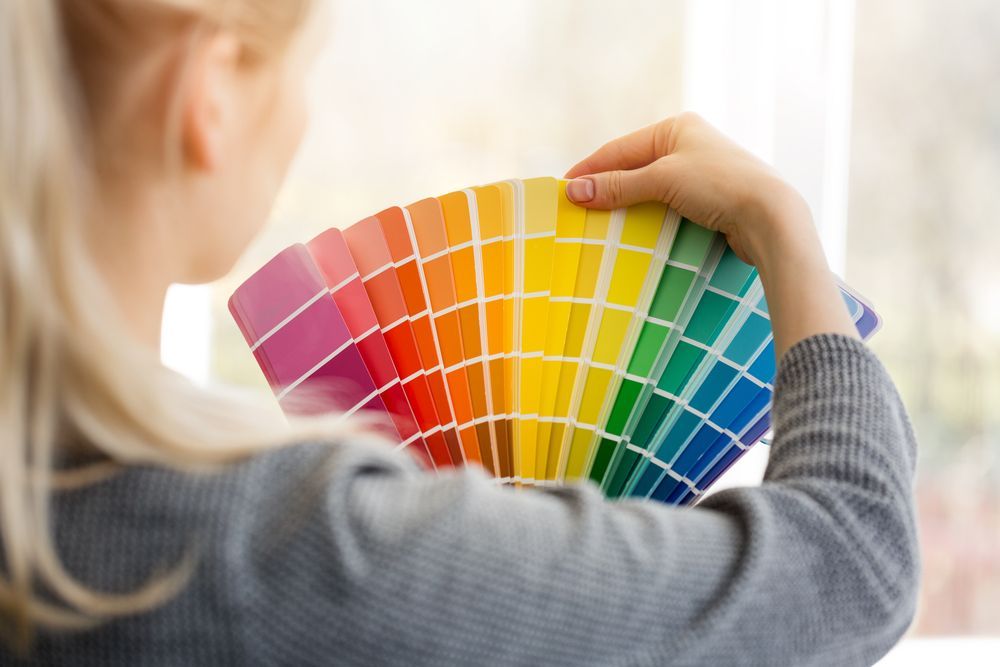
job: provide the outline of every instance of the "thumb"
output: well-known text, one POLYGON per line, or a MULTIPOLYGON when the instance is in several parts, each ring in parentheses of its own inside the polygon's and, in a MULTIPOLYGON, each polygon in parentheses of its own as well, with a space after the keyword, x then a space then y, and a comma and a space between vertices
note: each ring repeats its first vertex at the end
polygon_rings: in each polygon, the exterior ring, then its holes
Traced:
POLYGON ((612 209, 650 201, 663 201, 667 188, 663 166, 659 160, 651 164, 632 170, 613 170, 575 178, 568 182, 566 189, 567 196, 571 201, 587 208, 612 209))

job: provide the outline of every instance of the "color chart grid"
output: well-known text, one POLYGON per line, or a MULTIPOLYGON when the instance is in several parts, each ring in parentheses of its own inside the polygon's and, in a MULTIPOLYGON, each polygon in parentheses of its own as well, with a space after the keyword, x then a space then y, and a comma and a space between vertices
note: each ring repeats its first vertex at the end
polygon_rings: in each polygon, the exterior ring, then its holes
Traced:
MULTIPOLYGON (((654 203, 612 211, 586 210, 567 200, 564 180, 537 178, 477 186, 387 209, 342 229, 334 227, 308 242, 287 247, 245 281, 229 300, 231 312, 284 411, 293 416, 333 413, 342 418, 365 413, 381 432, 430 467, 478 466, 500 483, 515 486, 552 486, 589 479, 611 497, 646 497, 678 505, 692 502, 770 428, 770 405, 776 367, 768 308, 757 272, 737 258, 723 238, 654 203)), ((864 299, 842 284, 842 295, 860 334, 866 338, 878 330, 881 321, 864 299)))

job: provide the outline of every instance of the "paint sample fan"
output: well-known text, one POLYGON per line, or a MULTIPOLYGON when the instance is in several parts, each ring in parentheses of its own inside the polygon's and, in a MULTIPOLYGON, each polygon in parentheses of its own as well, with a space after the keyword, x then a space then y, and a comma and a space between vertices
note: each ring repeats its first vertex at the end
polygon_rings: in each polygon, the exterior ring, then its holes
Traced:
MULTIPOLYGON (((703 229, 660 205, 646 204, 613 211, 584 210, 565 198, 565 181, 540 177, 479 186, 383 211, 344 229, 330 229, 307 243, 286 248, 241 285, 230 299, 230 310, 286 412, 337 411, 349 416, 359 410, 383 413, 400 443, 433 467, 479 464, 502 482, 524 485, 552 485, 589 477, 609 496, 645 496, 680 505, 694 500, 769 429, 775 358, 767 306, 756 271, 738 259, 719 234, 703 229)), ((863 338, 879 328, 879 318, 862 298, 843 285, 842 295, 863 338)))

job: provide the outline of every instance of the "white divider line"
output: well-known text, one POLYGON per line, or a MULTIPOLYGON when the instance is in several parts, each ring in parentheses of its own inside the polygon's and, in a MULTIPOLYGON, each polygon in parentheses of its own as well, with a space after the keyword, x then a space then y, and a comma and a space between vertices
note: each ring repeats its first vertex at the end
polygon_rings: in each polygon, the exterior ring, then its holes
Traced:
MULTIPOLYGON (((598 329, 603 319, 604 310, 607 306, 609 288, 618 257, 618 247, 621 237, 625 214, 623 209, 616 209, 610 216, 604 238, 581 240, 584 245, 594 245, 602 248, 598 274, 593 290, 593 303, 587 315, 587 323, 583 342, 581 348, 581 360, 576 372, 569 403, 569 411, 571 415, 578 413, 589 382, 591 369, 594 368, 593 356, 596 346, 598 329)), ((565 478, 574 439, 575 429, 581 426, 573 418, 563 431, 561 442, 557 444, 560 452, 556 476, 558 480, 565 478)))
POLYGON ((470 240, 454 245, 456 246, 448 246, 425 257, 420 258, 419 261, 424 264, 431 262, 450 253, 459 251, 472 246, 474 241, 470 240))
POLYGON ((677 473, 659 459, 655 457, 651 457, 649 462, 664 470, 666 474, 675 480, 684 484, 693 489, 693 482, 682 476, 677 473))
POLYGON ((404 322, 408 322, 412 323, 428 315, 429 311, 425 309, 412 316, 408 314, 404 315, 397 320, 382 328, 383 333, 387 332, 400 325, 404 322))
POLYGON ((375 389, 362 400, 340 415, 341 419, 346 419, 354 414, 372 400, 380 395, 380 389, 375 389))
MULTIPOLYGON (((769 389, 768 384, 746 372, 750 366, 757 362, 762 354, 767 350, 770 340, 766 337, 757 347, 745 366, 745 370, 740 370, 739 374, 731 379, 722 395, 711 405, 710 410, 711 415, 715 413, 738 382, 740 376, 744 377, 760 389, 769 389)), ((730 439, 736 442, 741 449, 745 449, 737 436, 727 429, 719 426, 707 418, 702 418, 702 423, 708 424, 712 429, 722 433, 731 434, 730 439)), ((671 463, 675 462, 690 445, 700 427, 700 425, 689 434, 678 451, 671 459, 671 463)), ((749 296, 753 296, 759 293, 760 289, 756 286, 751 288, 749 296)), ((694 414, 698 413, 688 406, 684 408, 694 414)), ((738 365, 730 363, 730 366, 740 369, 738 365)), ((742 328, 742 324, 739 329, 734 335, 738 335, 742 328)))
POLYGON ((407 315, 404 315, 395 321, 382 328, 384 334, 388 332, 405 322, 409 322, 411 318, 407 315))
POLYGON ((556 296, 554 297, 550 297, 550 302, 555 303, 566 303, 588 305, 592 305, 595 303, 595 299, 590 297, 560 296, 556 296))
MULTIPOLYGON (((649 320, 648 306, 652 303, 662 281, 670 249, 673 245, 680 225, 680 220, 676 213, 668 209, 664 213, 656 243, 650 250, 652 257, 623 342, 622 351, 618 356, 609 389, 600 411, 598 423, 606 426, 626 378, 637 377, 628 373, 636 346, 649 320)), ((625 439, 623 435, 609 432, 604 427, 595 429, 595 438, 606 439, 614 443, 616 451, 625 439)), ((588 475, 593 467, 595 458, 599 449, 599 444, 594 442, 586 468, 588 475)), ((673 331, 672 323, 667 329, 673 331)), ((607 469, 602 479, 607 476, 607 469)))
MULTIPOLYGON (((737 304, 736 309, 717 338, 714 350, 697 364, 696 376, 700 379, 696 388, 685 388, 685 400, 678 403, 682 410, 692 413, 704 423, 711 423, 708 419, 690 406, 690 401, 696 396, 701 384, 714 365, 722 361, 746 377, 751 377, 741 370, 740 366, 725 359, 724 352, 732 343, 742 330, 749 316, 748 311, 751 303, 757 303, 761 294, 759 279, 751 284, 746 295, 742 297, 736 297, 737 304), (739 325, 734 324, 736 316, 740 318, 739 325)), ((694 431, 689 434, 669 462, 673 464, 683 455, 695 435, 694 431)), ((657 429, 657 436, 665 436, 682 413, 675 413, 668 427, 666 422, 657 429)), ((766 346, 763 342, 752 356, 751 364, 766 346)), ((722 403, 722 397, 712 405, 713 412, 722 403)), ((727 299, 732 299, 734 295, 723 292, 727 299)), ((730 387, 737 382, 737 378, 733 378, 730 387)), ((717 430, 722 430, 720 426, 717 430)))
POLYGON ((681 335, 680 340, 688 344, 704 351, 709 354, 718 353, 711 345, 707 345, 701 342, 683 335, 681 335))
MULTIPOLYGON (((601 362, 594 362, 592 358, 587 356, 573 357, 569 357, 553 355, 541 355, 543 361, 557 362, 562 363, 576 363, 579 365, 585 365, 589 367, 596 367, 605 370, 613 370, 617 368, 616 366, 601 362)), ((539 356, 537 352, 523 354, 522 356, 534 357, 539 356)))
POLYGON ((389 268, 393 267, 393 263, 390 262, 362 276, 362 281, 367 282, 375 278, 389 268))
POLYGON ((756 304, 760 303, 760 295, 757 290, 750 288, 745 296, 737 295, 706 283, 705 290, 728 298, 737 302, 737 307, 743 307, 765 319, 770 320, 769 313, 763 311, 758 308, 756 304))
MULTIPOLYGON (((330 354, 293 382, 282 389, 277 396, 277 400, 282 400, 287 394, 293 390, 312 375, 323 366, 354 343, 354 339, 349 339, 330 354)), ((366 404, 376 396, 380 395, 390 388, 405 381, 397 376, 392 378, 382 386, 378 387, 370 394, 359 403, 342 415, 345 416, 352 414, 360 407, 366 404)), ((411 379, 421 372, 410 375, 411 379)))
POLYGON ((277 400, 282 400, 285 396, 318 370, 324 365, 353 344, 354 340, 349 338, 332 352, 325 357, 293 382, 280 390, 277 396, 277 400))
POLYGON ((391 268, 398 268, 413 258, 412 257, 396 262, 391 261, 381 266, 362 276, 362 281, 367 282, 372 279, 391 268))
POLYGON ((685 405, 685 409, 689 412, 709 424, 707 417, 709 416, 705 413, 697 410, 689 405, 685 405))
MULTIPOLYGON (((558 243, 580 245, 610 245, 608 239, 599 239, 583 237, 574 238, 572 237, 560 237, 556 236, 554 243, 558 243)), ((656 249, 647 247, 630 244, 620 243, 614 246, 617 249, 621 249, 649 255, 653 255, 656 249)), ((526 236, 526 238, 533 238, 539 236, 546 236, 553 235, 553 232, 545 232, 526 236)))
POLYGON ((652 255, 655 253, 655 248, 649 247, 640 246, 629 244, 620 244, 616 247, 620 250, 627 250, 643 254, 652 255))
MULTIPOLYGON (((416 254, 419 250, 411 216, 408 210, 404 207, 402 211, 407 232, 413 249, 416 254)), ((429 290, 423 265, 419 260, 416 265, 425 301, 430 308, 429 290)), ((432 324, 430 328, 439 364, 443 364, 443 357, 436 327, 432 324)), ((446 380, 443 384, 449 411, 454 417, 454 402, 449 384, 446 380)), ((463 464, 467 463, 464 447, 459 447, 463 464)))
POLYGON ((651 392, 660 396, 668 399, 675 402, 679 403, 683 401, 680 397, 658 387, 654 386, 651 392))
POLYGON ((448 367, 445 367, 443 373, 448 374, 454 371, 480 364, 484 361, 485 357, 484 358, 482 355, 465 359, 464 359, 448 367))
POLYGON ((647 315, 645 318, 645 322, 652 324, 665 328, 670 329, 674 329, 676 325, 673 322, 661 319, 661 318, 652 317, 647 315))
POLYGON ((631 442, 627 442, 625 448, 644 457, 652 464, 662 469, 671 477, 677 481, 685 484, 693 491, 697 491, 694 486, 694 482, 678 474, 670 468, 668 464, 657 458, 647 450, 637 446, 631 442))
MULTIPOLYGON (((643 379, 640 394, 641 408, 632 410, 624 430, 623 442, 631 446, 631 438, 638 423, 648 406, 649 396, 659 394, 679 404, 679 398, 655 386, 663 376, 669 358, 681 340, 685 340, 682 334, 695 310, 707 284, 717 267, 722 254, 722 246, 716 242, 709 248, 700 265, 696 266, 670 259, 668 251, 664 266, 673 266, 695 273, 694 280, 688 288, 681 305, 676 323, 661 346, 649 377, 643 379), (647 387, 651 387, 650 393, 646 393, 647 387)), ((630 490, 634 485, 635 475, 626 487, 630 490)), ((641 463, 635 471, 640 473, 643 468, 641 463)))
POLYGON ((628 313, 632 313, 638 309, 635 305, 631 306, 612 302, 607 302, 607 300, 604 304, 605 309, 618 311, 628 313))
POLYGON ((598 245, 603 246, 608 244, 607 239, 601 239, 585 237, 581 238, 561 237, 557 237, 555 243, 577 244, 582 245, 598 245))
POLYGON ((406 384, 414 380, 418 377, 426 375, 424 369, 419 369, 405 378, 401 378, 401 383, 405 385, 406 384))
POLYGON ((473 305, 477 305, 477 299, 473 298, 460 303, 453 304, 437 311, 430 311, 430 315, 432 318, 437 318, 473 305))
POLYGON ((258 339, 250 348, 253 353, 263 343, 321 298, 329 293, 325 287, 321 291, 311 297, 305 302, 258 339))
POLYGON ((559 296, 557 297, 550 297, 550 302, 561 303, 566 303, 586 305, 600 305, 608 309, 629 313, 630 312, 635 314, 639 317, 646 317, 647 313, 642 312, 637 306, 631 306, 605 301, 601 301, 592 297, 581 297, 559 296))
POLYGON ((716 360, 717 362, 730 367, 731 368, 738 370, 741 368, 740 364, 732 361, 722 355, 722 353, 719 353, 716 360))
POLYGON ((352 274, 344 279, 336 285, 329 288, 330 293, 334 294, 343 288, 356 279, 360 277, 359 273, 355 270, 352 274))
POLYGON ((383 392, 396 385, 402 382, 398 376, 391 379, 386 383, 377 389, 378 392, 383 392))
POLYGON ((665 261, 665 265, 686 270, 697 274, 700 270, 699 266, 692 265, 668 258, 665 261))
MULTIPOLYGON (((344 421, 353 415, 365 405, 379 395, 379 390, 375 390, 366 397, 344 412, 338 413, 332 417, 337 422, 344 421)), ((402 443, 396 445, 395 449, 399 449, 405 445, 402 443)), ((419 437, 419 433, 415 435, 419 437)), ((412 442, 413 437, 411 437, 412 442)))
POLYGON ((355 342, 359 342, 381 330, 377 324, 355 338, 355 342))
POLYGON ((419 261, 415 254, 411 254, 397 261, 391 261, 381 266, 362 276, 362 280, 366 282, 391 268, 397 269, 411 262, 419 261))
POLYGON ((443 425, 434 425, 429 429, 423 432, 425 437, 429 437, 433 435, 447 429, 444 429, 443 425))
POLYGON ((727 453, 734 447, 744 451, 749 448, 741 440, 757 423, 770 408, 764 406, 747 424, 738 434, 727 428, 722 428, 713 422, 707 420, 704 422, 720 434, 725 436, 731 441, 729 445, 717 454, 699 473, 697 478, 693 481, 681 477, 672 470, 670 463, 664 461, 648 450, 631 443, 627 443, 627 448, 641 455, 659 467, 669 472, 673 478, 686 483, 694 494, 698 495, 703 492, 695 486, 717 463, 727 453))
POLYGON ((423 433, 418 431, 411 436, 405 440, 397 444, 394 448, 396 451, 403 449, 422 437, 423 437, 423 433))
POLYGON ((543 361, 551 362, 568 363, 577 363, 582 360, 580 357, 570 357, 558 355, 543 355, 542 357, 543 361))
MULTIPOLYGON (((629 443, 627 447, 633 451, 642 455, 652 463, 664 470, 673 478, 688 485, 693 493, 698 494, 703 492, 696 486, 704 477, 734 446, 741 450, 745 451, 749 448, 740 441, 741 435, 734 434, 727 429, 723 429, 719 434, 731 439, 731 443, 714 457, 707 465, 703 467, 694 481, 680 475, 673 470, 670 463, 666 462, 647 450, 629 443)), ((744 434, 759 420, 754 418, 742 433, 744 434)), ((710 424, 714 429, 718 429, 717 425, 710 424)))

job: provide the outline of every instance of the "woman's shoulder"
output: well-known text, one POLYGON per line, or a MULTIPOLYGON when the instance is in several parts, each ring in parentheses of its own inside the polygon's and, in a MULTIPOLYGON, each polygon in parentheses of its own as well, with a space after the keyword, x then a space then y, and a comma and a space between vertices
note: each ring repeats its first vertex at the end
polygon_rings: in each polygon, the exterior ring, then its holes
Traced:
POLYGON ((404 453, 392 451, 390 444, 362 439, 329 442, 303 442, 274 448, 218 469, 194 472, 151 466, 124 466, 99 480, 73 489, 55 492, 52 503, 57 550, 69 572, 92 587, 108 591, 128 592, 148 579, 150 574, 193 553, 203 565, 227 561, 235 547, 254 547, 248 541, 279 535, 297 518, 333 501, 332 496, 346 496, 356 481, 371 475, 407 476, 419 473, 419 466, 404 453))

